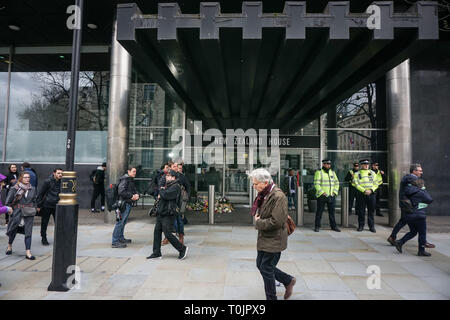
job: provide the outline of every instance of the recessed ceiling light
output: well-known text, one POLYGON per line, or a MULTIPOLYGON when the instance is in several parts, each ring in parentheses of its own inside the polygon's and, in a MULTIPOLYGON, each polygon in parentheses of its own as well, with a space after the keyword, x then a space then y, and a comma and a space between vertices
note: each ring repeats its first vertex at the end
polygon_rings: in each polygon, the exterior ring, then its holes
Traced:
POLYGON ((11 24, 8 26, 11 30, 15 31, 19 31, 21 30, 20 26, 12 24, 11 24))
POLYGON ((97 25, 92 23, 88 23, 87 26, 88 28, 92 29, 96 29, 99 27, 97 25))
POLYGON ((4 56, 0 56, 0 59, 4 59, 5 57, 4 56))
POLYGON ((59 58, 63 59, 66 58, 62 55, 60 55, 59 58))

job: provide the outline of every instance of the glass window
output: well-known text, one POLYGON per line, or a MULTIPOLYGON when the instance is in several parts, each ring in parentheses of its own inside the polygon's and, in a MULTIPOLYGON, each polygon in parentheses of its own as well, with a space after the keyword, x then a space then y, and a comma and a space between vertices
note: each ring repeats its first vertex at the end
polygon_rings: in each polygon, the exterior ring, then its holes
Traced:
POLYGON ((6 95, 7 97, 8 74, 7 72, 0 72, 0 161, 2 160, 3 152, 3 143, 4 133, 5 117, 6 95))
MULTIPOLYGON (((69 102, 70 84, 70 72, 13 72, 11 80, 11 94, 8 124, 6 161, 65 162, 65 146, 67 135, 67 114, 69 102)), ((109 72, 80 72, 75 159, 75 163, 98 163, 106 160, 107 144, 108 88, 109 72)))

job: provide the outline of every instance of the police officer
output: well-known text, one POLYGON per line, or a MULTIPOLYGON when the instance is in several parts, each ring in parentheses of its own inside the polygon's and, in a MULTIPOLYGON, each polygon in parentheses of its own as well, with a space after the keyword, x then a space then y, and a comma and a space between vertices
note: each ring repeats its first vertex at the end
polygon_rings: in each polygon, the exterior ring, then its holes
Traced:
POLYGON ((318 233, 321 226, 321 220, 323 211, 326 203, 328 211, 331 229, 337 232, 340 232, 340 230, 337 226, 335 220, 334 213, 335 215, 335 205, 336 197, 338 193, 339 189, 339 181, 337 176, 333 170, 331 170, 331 161, 327 159, 322 161, 322 169, 316 171, 314 178, 314 185, 316 192, 317 204, 317 208, 315 220, 315 227, 314 231, 318 233))
POLYGON ((380 170, 379 171, 379 166, 378 162, 373 162, 372 165, 372 172, 373 170, 376 174, 377 179, 379 186, 378 184, 378 188, 375 193, 376 195, 376 216, 380 216, 383 217, 383 215, 381 212, 380 200, 381 194, 381 188, 382 188, 384 172, 380 170))
POLYGON ((351 215, 353 206, 357 191, 353 180, 354 176, 355 173, 359 171, 359 164, 360 163, 357 162, 353 163, 353 169, 348 171, 347 176, 346 174, 345 180, 349 185, 349 215, 351 215))
POLYGON ((363 231, 364 227, 365 219, 365 209, 367 205, 368 224, 370 231, 374 233, 376 232, 374 225, 374 214, 376 203, 376 198, 375 191, 377 190, 379 183, 375 172, 369 169, 369 160, 365 159, 360 161, 360 166, 361 168, 358 173, 355 174, 354 178, 355 186, 357 190, 356 201, 356 211, 358 215, 358 227, 357 231, 363 231))

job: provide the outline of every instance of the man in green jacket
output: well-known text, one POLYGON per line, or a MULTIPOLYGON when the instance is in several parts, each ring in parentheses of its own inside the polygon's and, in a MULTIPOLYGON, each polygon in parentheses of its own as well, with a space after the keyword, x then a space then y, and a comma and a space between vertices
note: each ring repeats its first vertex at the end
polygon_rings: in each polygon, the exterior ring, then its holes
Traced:
POLYGON ((338 193, 339 189, 339 181, 337 176, 331 168, 331 161, 327 159, 322 161, 323 167, 315 172, 314 181, 314 186, 316 190, 317 206, 315 221, 315 227, 314 231, 318 233, 321 226, 321 220, 325 204, 327 204, 331 229, 337 232, 341 230, 337 227, 335 219, 335 207, 336 197, 338 193))

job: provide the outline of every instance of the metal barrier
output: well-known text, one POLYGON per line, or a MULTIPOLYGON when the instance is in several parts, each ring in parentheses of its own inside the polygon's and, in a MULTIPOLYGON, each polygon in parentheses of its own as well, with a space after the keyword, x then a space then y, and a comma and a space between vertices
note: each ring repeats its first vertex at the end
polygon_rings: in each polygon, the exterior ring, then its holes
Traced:
POLYGON ((214 218, 215 200, 215 185, 209 185, 208 196, 208 208, 209 220, 209 224, 214 224, 214 218))
POLYGON ((341 192, 341 226, 347 228, 348 226, 348 221, 349 215, 348 217, 349 205, 349 187, 342 187, 341 192))
POLYGON ((298 186, 297 191, 297 204, 296 221, 296 225, 299 226, 303 226, 304 224, 304 202, 303 204, 304 198, 304 190, 302 186, 298 186))

